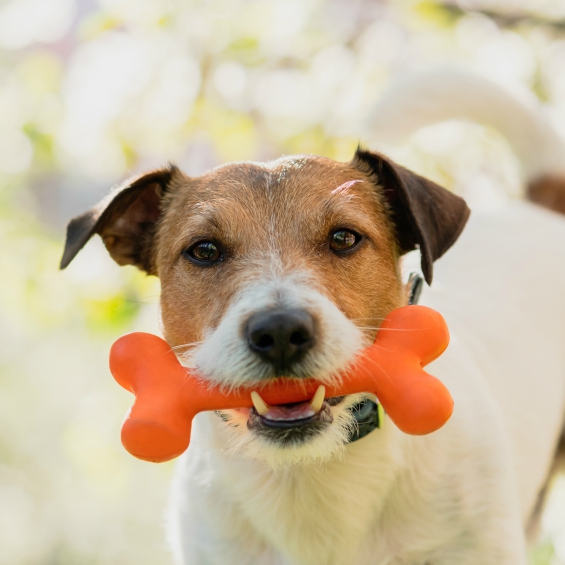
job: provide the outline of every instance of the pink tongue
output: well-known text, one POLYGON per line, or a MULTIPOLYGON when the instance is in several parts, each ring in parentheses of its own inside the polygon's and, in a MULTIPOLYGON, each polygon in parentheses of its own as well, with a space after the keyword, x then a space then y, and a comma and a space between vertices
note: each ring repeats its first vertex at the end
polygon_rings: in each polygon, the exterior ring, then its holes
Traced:
POLYGON ((310 402, 301 403, 290 405, 271 406, 268 412, 264 416, 265 418, 273 420, 291 420, 308 418, 314 415, 315 413, 310 407, 310 402))

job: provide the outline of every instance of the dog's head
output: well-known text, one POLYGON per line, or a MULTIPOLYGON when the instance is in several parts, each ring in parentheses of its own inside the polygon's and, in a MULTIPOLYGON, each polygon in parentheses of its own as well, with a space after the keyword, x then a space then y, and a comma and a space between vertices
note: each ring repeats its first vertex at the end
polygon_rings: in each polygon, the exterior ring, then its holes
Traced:
MULTIPOLYGON (((315 156, 293 156, 266 163, 237 163, 225 165, 193 179, 173 166, 137 177, 114 191, 95 208, 70 222, 62 267, 66 266, 95 232, 101 236, 111 256, 119 265, 132 264, 161 278, 161 308, 166 341, 183 351, 182 359, 205 378, 231 387, 279 378, 316 378, 322 383, 331 381, 354 360, 357 353, 372 341, 381 322, 389 312, 407 302, 397 262, 403 253, 419 247, 425 279, 431 283, 433 262, 452 245, 462 230, 469 212, 462 199, 374 153, 358 150, 353 160, 346 164, 315 156)), ((310 403, 269 407, 257 396, 254 409, 220 413, 234 439, 232 447, 274 463, 326 458, 343 448, 353 419, 350 408, 360 397, 324 399, 322 390, 310 403)))

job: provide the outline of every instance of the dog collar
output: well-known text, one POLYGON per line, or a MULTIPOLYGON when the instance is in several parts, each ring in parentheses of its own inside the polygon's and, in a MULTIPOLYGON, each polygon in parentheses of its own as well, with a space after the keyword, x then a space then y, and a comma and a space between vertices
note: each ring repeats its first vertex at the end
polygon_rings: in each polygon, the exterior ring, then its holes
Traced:
POLYGON ((385 413, 381 405, 369 399, 366 399, 354 405, 350 409, 357 423, 356 427, 350 432, 349 443, 356 441, 364 437, 374 430, 379 428, 383 425, 385 413))

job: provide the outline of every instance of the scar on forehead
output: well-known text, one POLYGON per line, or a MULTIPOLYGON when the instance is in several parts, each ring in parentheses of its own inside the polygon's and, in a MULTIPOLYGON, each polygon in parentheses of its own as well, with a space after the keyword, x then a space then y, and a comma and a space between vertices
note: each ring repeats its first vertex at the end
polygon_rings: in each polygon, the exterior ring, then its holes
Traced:
POLYGON ((355 180, 353 180, 347 181, 342 184, 333 190, 331 192, 332 195, 348 195, 349 191, 350 188, 355 185, 355 184, 364 182, 363 180, 359 179, 355 180))

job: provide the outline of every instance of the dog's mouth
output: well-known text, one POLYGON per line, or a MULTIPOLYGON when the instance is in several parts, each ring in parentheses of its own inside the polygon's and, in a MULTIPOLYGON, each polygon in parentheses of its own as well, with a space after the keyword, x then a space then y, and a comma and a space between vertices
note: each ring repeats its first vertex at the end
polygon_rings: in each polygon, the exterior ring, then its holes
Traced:
POLYGON ((253 392, 252 397, 254 406, 250 408, 247 424, 248 429, 258 435, 272 442, 283 446, 298 445, 311 439, 332 424, 333 418, 331 407, 339 404, 344 398, 343 396, 328 398, 324 397, 326 387, 320 386, 314 396, 310 401, 289 404, 271 405, 266 404, 257 392, 253 392))

